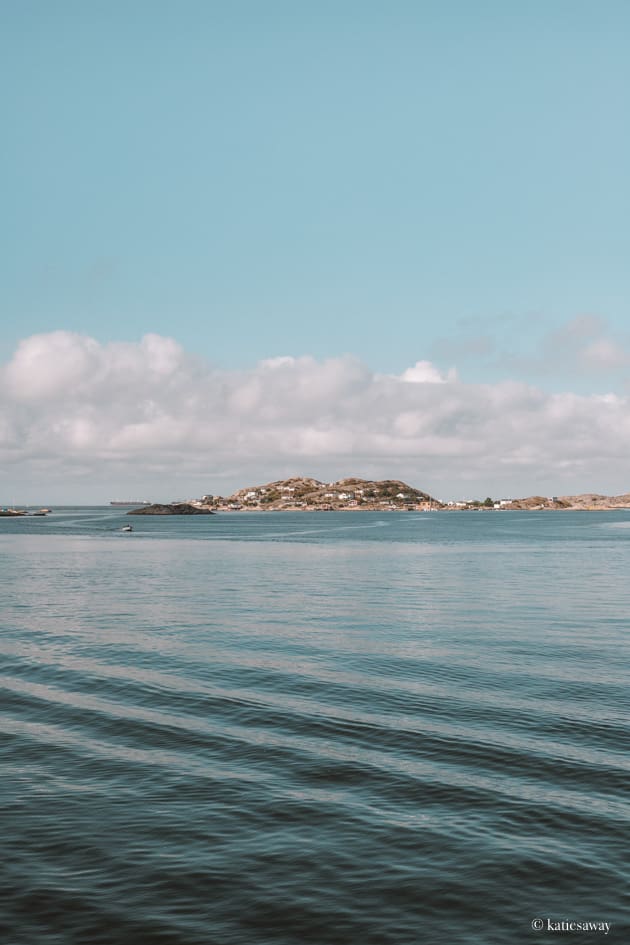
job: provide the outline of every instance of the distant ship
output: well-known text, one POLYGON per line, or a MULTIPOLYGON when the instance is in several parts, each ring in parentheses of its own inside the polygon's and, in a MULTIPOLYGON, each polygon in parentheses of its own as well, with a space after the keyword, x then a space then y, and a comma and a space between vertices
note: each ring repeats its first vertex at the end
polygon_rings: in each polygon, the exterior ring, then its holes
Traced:
POLYGON ((125 507, 134 506, 143 506, 152 504, 149 500, 111 500, 110 503, 111 506, 121 506, 125 507))

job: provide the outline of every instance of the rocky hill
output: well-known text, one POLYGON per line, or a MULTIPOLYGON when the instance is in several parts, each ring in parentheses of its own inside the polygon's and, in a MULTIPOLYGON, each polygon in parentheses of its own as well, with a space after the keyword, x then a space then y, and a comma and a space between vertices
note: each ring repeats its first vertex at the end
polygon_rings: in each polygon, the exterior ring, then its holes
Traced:
POLYGON ((531 496, 527 498, 515 499, 502 507, 511 510, 541 510, 545 509, 586 510, 609 510, 621 508, 630 508, 630 494, 612 496, 590 493, 584 494, 553 497, 531 496))
POLYGON ((329 510, 352 509, 374 510, 440 507, 440 503, 428 494, 399 480, 374 481, 351 477, 328 483, 306 477, 293 477, 239 490, 227 498, 212 498, 208 503, 214 507, 271 510, 329 510))
POLYGON ((212 510, 208 508, 204 508, 187 503, 175 503, 166 504, 153 504, 136 508, 126 513, 128 515, 194 515, 213 514, 212 510))

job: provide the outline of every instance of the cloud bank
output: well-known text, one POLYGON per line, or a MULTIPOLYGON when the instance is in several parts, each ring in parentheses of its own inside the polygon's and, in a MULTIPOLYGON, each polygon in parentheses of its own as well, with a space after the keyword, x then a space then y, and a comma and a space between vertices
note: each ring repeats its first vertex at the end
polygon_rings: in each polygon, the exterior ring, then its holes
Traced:
MULTIPOLYGON (((452 370, 445 374, 429 361, 418 361, 397 376, 379 375, 351 356, 318 361, 310 357, 281 357, 262 361, 248 371, 219 371, 186 351, 173 339, 150 334, 137 343, 101 343, 80 334, 60 331, 25 338, 0 373, 0 456, 2 467, 2 502, 18 497, 28 502, 51 496, 60 500, 104 501, 125 488, 155 498, 223 491, 299 472, 327 479, 352 474, 373 477, 399 476, 439 497, 550 493, 587 490, 626 491, 630 488, 630 402, 625 394, 548 393, 524 383, 466 384, 452 370)), ((618 363, 623 354, 586 333, 585 348, 590 358, 618 363)))

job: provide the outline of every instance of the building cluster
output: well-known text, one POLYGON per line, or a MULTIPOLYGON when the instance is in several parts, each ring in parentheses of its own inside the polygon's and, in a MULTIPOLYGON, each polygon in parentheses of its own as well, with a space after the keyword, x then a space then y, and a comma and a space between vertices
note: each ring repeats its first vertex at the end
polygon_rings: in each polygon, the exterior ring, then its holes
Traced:
POLYGON ((200 500, 193 500, 195 504, 219 510, 235 511, 246 510, 294 510, 298 511, 313 510, 330 511, 347 509, 352 510, 428 510, 441 507, 440 503, 428 495, 400 481, 391 480, 370 481, 353 478, 327 483, 305 478, 295 478, 241 490, 228 497, 205 495, 200 500))

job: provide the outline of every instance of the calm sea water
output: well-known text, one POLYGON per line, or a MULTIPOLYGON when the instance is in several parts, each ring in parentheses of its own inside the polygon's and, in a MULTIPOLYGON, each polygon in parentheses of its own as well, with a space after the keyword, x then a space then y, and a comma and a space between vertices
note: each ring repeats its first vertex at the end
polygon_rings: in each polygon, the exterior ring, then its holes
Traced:
POLYGON ((0 916, 1 945, 303 945, 485 945, 557 940, 629 942, 630 513, 248 513, 192 518, 127 518, 121 510, 61 509, 46 518, 0 519, 1 656, 0 719, 2 874, 0 916), (552 932, 547 922, 610 922, 611 931, 552 932), (133 535, 119 531, 133 521, 133 535))

